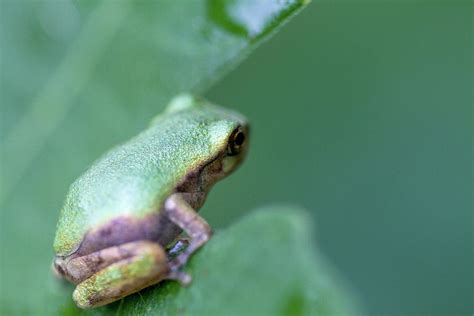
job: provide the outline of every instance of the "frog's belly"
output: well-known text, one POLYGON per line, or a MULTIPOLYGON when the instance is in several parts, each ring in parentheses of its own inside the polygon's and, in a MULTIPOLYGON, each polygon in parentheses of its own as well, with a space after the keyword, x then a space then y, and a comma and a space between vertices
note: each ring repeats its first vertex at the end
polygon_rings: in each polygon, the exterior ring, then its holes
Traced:
POLYGON ((175 240, 181 232, 180 228, 169 220, 165 212, 153 212, 141 218, 122 216, 113 218, 103 225, 86 233, 86 234, 78 249, 74 252, 74 256, 83 256, 102 249, 134 241, 139 240, 149 240, 154 241, 165 247, 175 240))

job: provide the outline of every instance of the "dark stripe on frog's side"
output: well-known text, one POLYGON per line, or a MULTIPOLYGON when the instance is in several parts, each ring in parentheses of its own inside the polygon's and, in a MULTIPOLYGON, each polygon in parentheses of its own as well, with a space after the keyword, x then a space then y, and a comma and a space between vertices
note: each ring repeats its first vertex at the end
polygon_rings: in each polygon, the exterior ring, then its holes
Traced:
POLYGON ((165 247, 175 240, 182 230, 168 219, 164 212, 155 212, 147 215, 140 219, 124 216, 114 218, 100 227, 88 232, 81 243, 78 249, 74 252, 73 256, 78 257, 83 256, 102 249, 138 240, 147 240, 154 241, 165 247))

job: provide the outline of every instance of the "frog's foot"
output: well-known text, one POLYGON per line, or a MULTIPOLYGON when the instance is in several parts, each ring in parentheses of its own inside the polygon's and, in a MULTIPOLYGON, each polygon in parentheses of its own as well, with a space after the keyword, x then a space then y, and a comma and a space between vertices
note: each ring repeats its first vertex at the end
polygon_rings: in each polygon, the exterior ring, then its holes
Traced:
POLYGON ((164 209, 170 220, 182 229, 190 238, 189 246, 170 262, 170 267, 171 271, 177 271, 188 261, 189 257, 210 239, 211 235, 211 229, 207 222, 201 217, 198 214, 187 202, 184 197, 185 194, 192 194, 190 193, 175 193, 166 200, 164 209))
POLYGON ((61 266, 65 276, 78 285, 73 294, 73 299, 80 308, 87 308, 101 306, 120 299, 137 291, 166 279, 175 279, 186 285, 190 280, 190 276, 178 271, 171 271, 165 251, 159 244, 149 241, 136 241, 117 246, 103 249, 85 256, 71 259, 61 266))
POLYGON ((176 243, 167 250, 167 254, 169 259, 173 259, 174 258, 184 251, 189 245, 190 242, 188 238, 180 238, 176 243))

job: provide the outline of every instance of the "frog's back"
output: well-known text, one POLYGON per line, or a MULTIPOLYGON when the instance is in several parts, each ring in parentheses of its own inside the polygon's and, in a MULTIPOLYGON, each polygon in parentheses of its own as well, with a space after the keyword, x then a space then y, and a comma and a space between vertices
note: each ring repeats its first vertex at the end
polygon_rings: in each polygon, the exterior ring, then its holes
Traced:
MULTIPOLYGON (((176 113, 164 114, 158 117, 148 129, 129 141, 109 151, 78 179, 72 184, 60 216, 54 247, 57 254, 67 254, 73 252, 78 246, 84 234, 92 228, 97 227, 118 216, 128 216, 140 218, 152 212, 159 212, 164 201, 186 175, 186 172, 203 164, 213 155, 216 148, 209 140, 212 136, 207 127, 226 119, 225 114, 228 112, 213 106, 203 106, 176 113)), ((233 121, 229 119, 229 125, 233 121)))

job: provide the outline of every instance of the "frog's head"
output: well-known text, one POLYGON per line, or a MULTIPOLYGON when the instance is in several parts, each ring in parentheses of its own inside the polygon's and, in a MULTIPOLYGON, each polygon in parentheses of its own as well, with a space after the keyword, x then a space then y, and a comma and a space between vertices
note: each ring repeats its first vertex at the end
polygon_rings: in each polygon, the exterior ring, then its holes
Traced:
POLYGON ((249 140, 249 126, 245 119, 241 116, 233 112, 226 111, 225 116, 221 119, 211 124, 209 129, 214 149, 214 154, 205 165, 200 174, 200 178, 202 185, 202 189, 205 191, 209 190, 212 185, 221 179, 233 172, 241 163, 244 159, 248 150, 249 140))
POLYGON ((239 113, 223 107, 212 104, 205 100, 197 97, 185 94, 174 98, 169 105, 166 112, 179 112, 188 114, 193 117, 192 121, 200 128, 195 129, 196 145, 202 146, 198 140, 202 138, 196 135, 202 134, 206 136, 206 140, 202 143, 206 143, 209 150, 206 155, 201 156, 205 157, 204 162, 200 169, 200 175, 201 189, 207 191, 214 183, 228 175, 238 167, 245 157, 248 150, 249 140, 249 125, 247 119, 239 113))

